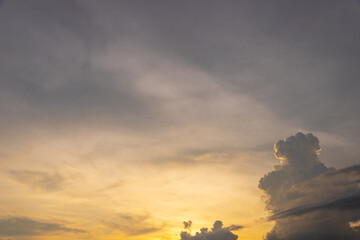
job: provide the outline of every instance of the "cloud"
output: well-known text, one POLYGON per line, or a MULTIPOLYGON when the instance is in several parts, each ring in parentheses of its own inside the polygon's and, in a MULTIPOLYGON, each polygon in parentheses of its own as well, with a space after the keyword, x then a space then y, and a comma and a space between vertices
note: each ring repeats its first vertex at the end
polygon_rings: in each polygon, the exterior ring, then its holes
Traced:
MULTIPOLYGON (((240 229, 244 227, 243 226, 237 225, 232 225, 228 227, 223 227, 223 225, 222 221, 218 220, 216 221, 215 221, 211 230, 212 231, 208 231, 208 228, 205 227, 200 229, 200 232, 195 232, 197 233, 193 236, 190 232, 184 231, 183 230, 180 234, 181 240, 221 240, 225 239, 230 240, 235 240, 239 237, 230 231, 235 231, 240 229)), ((190 223, 190 227, 192 222, 190 221, 184 223, 185 230, 189 228, 189 224, 187 223, 190 223)))
POLYGON ((190 219, 189 221, 185 221, 183 222, 185 230, 186 229, 190 229, 192 224, 192 222, 190 219))
POLYGON ((360 177, 360 165, 337 170, 327 167, 320 161, 318 156, 321 149, 317 138, 309 132, 309 134, 297 133, 297 134, 277 142, 274 147, 275 155, 282 162, 275 166, 273 171, 265 175, 259 182, 259 188, 263 190, 267 198, 266 203, 266 207, 271 213, 269 220, 275 220, 275 225, 271 232, 266 235, 265 239, 270 240, 287 240, 318 239, 335 240, 346 239, 351 240, 359 239, 360 236, 356 229, 350 227, 350 223, 360 219, 360 191, 359 187, 360 177))
POLYGON ((357 194, 359 195, 348 197, 342 198, 326 203, 316 205, 312 206, 302 206, 294 208, 279 212, 276 213, 269 218, 271 220, 275 220, 292 216, 299 216, 312 212, 320 210, 331 210, 346 211, 359 210, 360 208, 360 194, 357 194))
POLYGON ((320 210, 327 210, 350 211, 354 213, 360 210, 360 192, 359 188, 360 178, 360 165, 356 165, 348 168, 341 169, 320 175, 320 176, 295 185, 289 190, 287 197, 288 197, 288 201, 287 205, 295 205, 296 207, 277 212, 270 217, 271 220, 283 218, 291 216, 298 216, 320 210))
POLYGON ((98 192, 105 192, 107 191, 116 189, 120 187, 124 184, 123 181, 118 181, 114 183, 107 186, 103 188, 101 188, 95 191, 98 192))
POLYGON ((62 189, 62 186, 64 182, 64 179, 60 174, 56 173, 51 174, 46 172, 38 171, 27 171, 29 170, 17 171, 13 170, 9 172, 11 174, 12 178, 21 183, 31 187, 34 189, 37 189, 50 192, 55 191, 62 189))
MULTIPOLYGON (((355 64, 359 55, 352 49, 359 49, 356 39, 358 14, 353 12, 353 3, 327 4, 309 2, 295 6, 284 1, 262 7, 258 2, 245 3, 230 1, 226 3, 172 3, 162 2, 161 7, 155 7, 145 1, 135 2, 113 2, 103 3, 83 1, 63 1, 50 4, 45 0, 34 3, 20 3, 16 1, 5 1, 0 18, 0 28, 4 34, 0 48, 1 54, 0 109, 0 128, 3 133, 0 141, 8 142, 12 139, 8 135, 28 141, 24 132, 35 131, 38 136, 55 132, 61 135, 76 129, 92 129, 85 134, 91 134, 97 131, 133 131, 143 137, 156 133, 159 138, 178 128, 183 133, 204 128, 212 137, 217 135, 209 131, 209 126, 222 132, 224 138, 233 137, 233 132, 242 132, 241 142, 237 145, 248 149, 266 145, 265 137, 280 122, 281 128, 288 132, 287 123, 291 127, 322 130, 331 133, 341 128, 351 129, 349 134, 359 136, 357 127, 359 94, 355 91, 359 72, 355 64), (339 51, 334 52, 330 59, 319 49, 333 50, 349 48, 349 55, 339 51), (250 101, 241 100, 233 102, 231 96, 243 96, 250 101), (280 117, 281 121, 263 114, 268 111, 280 117), (264 131, 251 131, 253 125, 262 126, 264 131), (265 35, 263 29, 273 29, 272 23, 279 31, 267 31, 265 35), (304 13, 307 21, 320 24, 303 24, 304 13), (336 69, 337 73, 347 74, 340 77, 330 71, 336 69), (229 134, 224 134, 223 128, 231 130, 229 134), (347 27, 339 27, 338 22, 344 23, 347 27), (204 16, 218 16, 212 20, 204 16), (262 106, 259 110, 251 105, 262 106), (304 46, 303 42, 315 44, 304 46), (199 121, 201 126, 196 126, 195 121, 199 121), (298 45, 300 37, 305 39, 298 45), (188 21, 182 21, 185 14, 188 21), (327 33, 334 33, 330 38, 327 33), (340 48, 332 47, 339 44, 340 48)), ((229 139, 221 146, 213 144, 223 149, 237 142, 229 139)), ((213 139, 200 133, 206 139, 213 139)), ((210 145, 202 144, 199 148, 210 145)))
POLYGON ((124 214, 117 214, 116 218, 112 219, 112 221, 104 221, 104 224, 109 227, 110 227, 112 231, 120 231, 124 233, 128 236, 134 236, 141 235, 158 231, 162 229, 163 225, 158 226, 160 225, 154 223, 152 219, 149 215, 124 214))
POLYGON ((51 233, 58 232, 83 233, 86 231, 74 228, 69 228, 59 223, 33 219, 26 217, 4 217, 0 219, 0 236, 30 236, 45 235, 51 233))

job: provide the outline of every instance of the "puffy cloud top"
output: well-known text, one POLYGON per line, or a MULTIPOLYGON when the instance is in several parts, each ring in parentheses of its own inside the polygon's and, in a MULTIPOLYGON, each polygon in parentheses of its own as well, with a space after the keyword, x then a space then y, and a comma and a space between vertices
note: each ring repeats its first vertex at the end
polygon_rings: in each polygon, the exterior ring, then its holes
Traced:
POLYGON ((295 135, 279 141, 274 145, 275 155, 277 158, 282 160, 282 164, 287 165, 298 168, 307 168, 311 167, 315 164, 319 163, 318 154, 321 149, 320 147, 318 138, 311 133, 305 134, 299 132, 295 135))

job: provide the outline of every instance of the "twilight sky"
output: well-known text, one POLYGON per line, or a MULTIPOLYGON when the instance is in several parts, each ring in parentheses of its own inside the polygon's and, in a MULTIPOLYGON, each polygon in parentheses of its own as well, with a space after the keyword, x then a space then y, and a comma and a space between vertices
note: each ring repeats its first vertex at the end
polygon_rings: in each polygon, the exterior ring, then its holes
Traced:
POLYGON ((359 232, 360 160, 360 2, 356 0, 271 0, 206 0, 123 0, 1 0, 0 8, 0 240, 82 239, 101 240, 198 240, 194 233, 207 226, 200 235, 211 240, 235 239, 242 240, 297 240, 317 236, 317 240, 359 239, 359 232), (330 227, 335 231, 325 233, 321 230, 330 227), (300 225, 307 233, 293 229, 300 225))

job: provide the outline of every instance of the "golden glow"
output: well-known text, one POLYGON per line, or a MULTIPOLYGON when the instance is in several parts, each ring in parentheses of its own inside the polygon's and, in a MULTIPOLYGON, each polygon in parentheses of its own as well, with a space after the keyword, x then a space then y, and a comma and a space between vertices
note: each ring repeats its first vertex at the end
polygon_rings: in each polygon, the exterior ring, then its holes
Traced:
POLYGON ((59 223, 70 229, 79 229, 85 232, 60 231, 56 232, 46 232, 41 236, 34 236, 34 239, 127 239, 131 240, 144 239, 179 239, 179 233, 182 229, 182 222, 191 219, 194 223, 193 232, 205 226, 210 228, 214 221, 220 219, 226 225, 235 224, 244 225, 245 228, 236 232, 240 239, 261 239, 262 235, 272 226, 268 223, 257 223, 264 215, 264 205, 261 199, 261 192, 256 188, 258 180, 264 171, 250 167, 249 162, 255 153, 227 152, 210 152, 180 155, 184 160, 171 161, 181 149, 180 142, 157 142, 135 136, 120 136, 107 132, 84 135, 82 142, 77 142, 77 136, 73 137, 74 141, 68 142, 69 136, 54 135, 51 141, 44 137, 24 144, 21 152, 9 149, 7 157, 12 160, 5 163, 8 170, 3 172, 0 188, 4 194, 1 199, 0 210, 6 216, 23 216, 42 221, 59 223), (44 172, 49 179, 49 186, 41 185, 36 179, 41 178, 44 172), (21 173, 26 165, 26 179, 21 179, 25 173, 21 173), (9 170, 18 177, 9 176, 9 170), (30 179, 32 173, 35 180, 30 179), (100 141, 106 139, 106 143, 100 141))

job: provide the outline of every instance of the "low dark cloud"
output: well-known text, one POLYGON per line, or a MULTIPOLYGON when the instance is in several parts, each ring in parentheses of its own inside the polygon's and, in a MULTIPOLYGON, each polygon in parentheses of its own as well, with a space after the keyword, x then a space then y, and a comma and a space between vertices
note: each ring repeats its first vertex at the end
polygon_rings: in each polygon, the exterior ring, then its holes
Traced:
POLYGON ((320 210, 350 211, 355 214, 360 208, 360 190, 358 186, 360 182, 360 165, 355 166, 328 172, 317 177, 293 186, 289 191, 287 196, 290 203, 298 202, 297 203, 303 202, 308 204, 303 205, 299 204, 296 207, 277 212, 268 219, 274 220, 292 216, 298 216, 320 210))
POLYGON ((320 150, 319 140, 312 134, 297 133, 297 134, 277 142, 274 147, 275 151, 275 156, 282 162, 275 166, 273 171, 265 175, 259 182, 259 188, 263 190, 267 197, 266 204, 266 208, 270 211, 271 215, 268 220, 275 220, 275 225, 271 232, 266 235, 265 239, 270 240, 299 240, 303 239, 332 240, 338 240, 343 239, 354 240, 359 239, 360 236, 356 229, 350 227, 350 223, 360 220, 360 191, 359 187, 360 175, 360 167, 359 165, 337 170, 327 167, 320 161, 318 156, 320 150))
POLYGON ((330 202, 312 206, 303 206, 297 207, 276 213, 269 218, 271 220, 275 220, 292 216, 299 216, 312 212, 322 210, 331 210, 346 211, 350 211, 359 210, 360 208, 360 193, 359 195, 348 197, 338 199, 330 202))
POLYGON ((19 182, 28 186, 34 189, 51 192, 56 191, 62 189, 64 182, 64 177, 62 176, 58 173, 54 173, 52 174, 47 172, 37 171, 27 171, 29 170, 17 171, 14 170, 9 172, 12 178, 19 182))
MULTIPOLYGON (((210 231, 205 227, 200 229, 200 232, 196 232, 196 234, 195 235, 191 235, 191 233, 187 231, 182 231, 180 234, 181 240, 225 240, 223 239, 231 240, 235 240, 239 237, 233 233, 232 232, 240 229, 244 227, 243 226, 237 225, 232 225, 228 227, 223 227, 223 225, 222 221, 218 220, 216 221, 215 221, 211 230, 210 231)), ((193 222, 189 221, 188 222, 184 222, 184 228, 188 230, 192 223, 193 222)))
POLYGON ((0 220, 0 236, 34 236, 50 234, 58 232, 80 233, 84 233, 85 231, 80 229, 74 228, 69 228, 60 223, 53 222, 41 220, 38 220, 26 217, 2 217, 0 220))
POLYGON ((190 229, 192 224, 192 222, 190 219, 189 221, 185 221, 183 222, 185 230, 186 229, 190 229))

